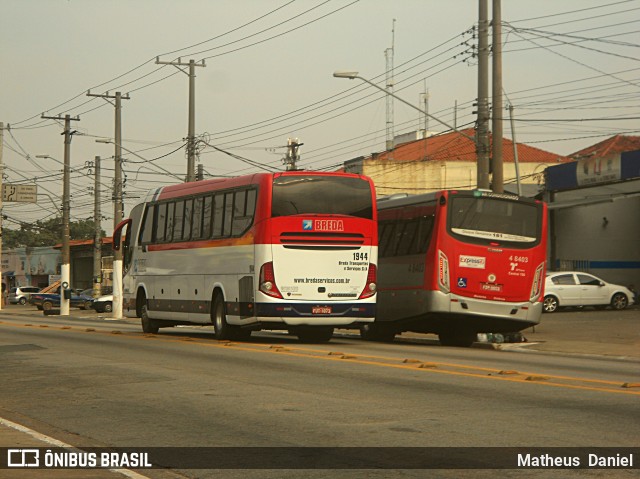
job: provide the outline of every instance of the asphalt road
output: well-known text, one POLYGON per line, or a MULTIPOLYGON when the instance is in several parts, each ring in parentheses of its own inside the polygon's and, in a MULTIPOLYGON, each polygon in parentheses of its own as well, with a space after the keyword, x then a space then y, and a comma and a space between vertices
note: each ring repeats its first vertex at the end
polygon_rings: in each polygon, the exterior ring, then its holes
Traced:
MULTIPOLYGON (((92 312, 75 312, 70 319, 18 311, 0 313, 0 384, 6 385, 0 398, 0 416, 72 445, 139 447, 163 446, 228 447, 263 446, 306 446, 429 447, 452 446, 588 447, 601 446, 623 447, 640 445, 638 403, 640 388, 624 387, 640 382, 637 358, 621 354, 621 345, 612 343, 604 354, 592 351, 548 351, 516 354, 555 342, 553 334, 587 320, 593 328, 598 322, 611 321, 618 335, 623 323, 637 324, 637 310, 597 317, 585 311, 547 315, 532 334, 546 339, 536 344, 502 345, 498 351, 482 345, 469 349, 440 347, 429 337, 412 337, 392 344, 372 343, 342 335, 326 345, 301 344, 288 335, 264 333, 244 344, 213 341, 211 331, 194 328, 165 329, 157 336, 142 335, 138 324, 130 321, 106 321, 92 312)), ((186 470, 178 473, 185 477, 301 477, 300 471, 246 471, 186 470)), ((424 470, 340 471, 339 477, 425 477, 424 470)), ((435 477, 495 477, 495 471, 441 471, 435 477)), ((335 470, 305 472, 304 477, 338 477, 335 470)), ((580 477, 604 477, 602 470, 580 471, 580 477)), ((524 471, 501 470, 499 477, 520 477, 524 471)), ((575 471, 554 470, 554 477, 575 477, 575 471)), ((168 472, 147 469, 141 473, 154 478, 168 472)), ((0 428, 1 444, 13 445, 3 432, 10 428, 0 428)), ((629 472, 607 471, 607 477, 629 472)))

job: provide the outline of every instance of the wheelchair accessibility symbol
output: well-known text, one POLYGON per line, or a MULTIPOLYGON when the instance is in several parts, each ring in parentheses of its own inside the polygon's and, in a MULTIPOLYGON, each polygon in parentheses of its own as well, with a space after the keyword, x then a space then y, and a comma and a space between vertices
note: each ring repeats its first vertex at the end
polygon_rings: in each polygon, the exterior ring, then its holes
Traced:
POLYGON ((467 278, 459 277, 457 281, 457 283, 458 287, 462 288, 466 288, 467 286, 467 278))

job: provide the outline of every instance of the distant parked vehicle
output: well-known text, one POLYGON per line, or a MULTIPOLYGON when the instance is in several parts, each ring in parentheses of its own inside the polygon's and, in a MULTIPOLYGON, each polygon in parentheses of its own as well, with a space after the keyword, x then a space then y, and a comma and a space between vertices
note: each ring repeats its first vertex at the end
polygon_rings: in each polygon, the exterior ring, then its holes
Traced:
POLYGON ((106 312, 108 313, 112 311, 113 295, 112 294, 103 296, 96 298, 93 302, 93 306, 92 304, 93 309, 100 313, 106 312))
POLYGON ((41 288, 30 286, 24 286, 22 287, 17 287, 11 288, 9 293, 8 300, 10 304, 19 304, 23 305, 27 303, 32 293, 37 293, 41 288))
POLYGON ((557 311, 558 307, 571 306, 594 306, 599 309, 609 306, 617 310, 621 310, 634 303, 634 294, 624 286, 608 283, 593 275, 581 272, 564 271, 548 273, 546 278, 544 302, 544 312, 551 313, 557 311))
MULTIPOLYGON (((32 294, 30 302, 36 306, 40 310, 49 311, 60 307, 60 299, 59 288, 57 293, 38 293, 32 294)), ((84 294, 86 290, 79 294, 77 294, 72 292, 70 300, 70 306, 86 310, 87 309, 91 309, 94 299, 91 295, 84 294)))

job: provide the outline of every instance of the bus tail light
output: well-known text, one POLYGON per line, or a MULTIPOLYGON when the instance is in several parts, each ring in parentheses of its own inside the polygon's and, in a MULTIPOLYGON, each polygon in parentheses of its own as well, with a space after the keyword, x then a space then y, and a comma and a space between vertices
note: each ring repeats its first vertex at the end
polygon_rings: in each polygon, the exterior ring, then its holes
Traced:
POLYGON ((263 264, 260 270, 259 283, 259 290, 265 294, 269 296, 282 299, 283 298, 276 284, 273 266, 273 262, 270 262, 263 264))
POLYGON ((377 289, 377 268, 375 264, 371 263, 370 262, 369 266, 366 283, 365 287, 358 299, 363 299, 368 298, 372 296, 376 293, 377 289))
POLYGON ((544 274, 544 262, 537 267, 534 277, 530 297, 530 302, 536 302, 539 298, 542 291, 542 287, 544 279, 543 272, 544 274))
POLYGON ((441 290, 446 293, 450 292, 449 269, 449 265, 447 257, 442 251, 438 250, 438 283, 441 290))

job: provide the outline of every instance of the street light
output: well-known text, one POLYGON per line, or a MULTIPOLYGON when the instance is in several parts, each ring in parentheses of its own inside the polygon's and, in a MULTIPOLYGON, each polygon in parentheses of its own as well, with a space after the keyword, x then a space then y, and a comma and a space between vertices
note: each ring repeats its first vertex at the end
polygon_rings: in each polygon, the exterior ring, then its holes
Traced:
POLYGON ((449 129, 470 140, 475 144, 476 139, 475 138, 464 133, 440 119, 419 108, 407 101, 390 92, 376 84, 358 75, 358 72, 350 71, 337 71, 333 73, 334 78, 358 79, 382 91, 386 94, 411 107, 417 110, 428 117, 433 119, 449 129))

